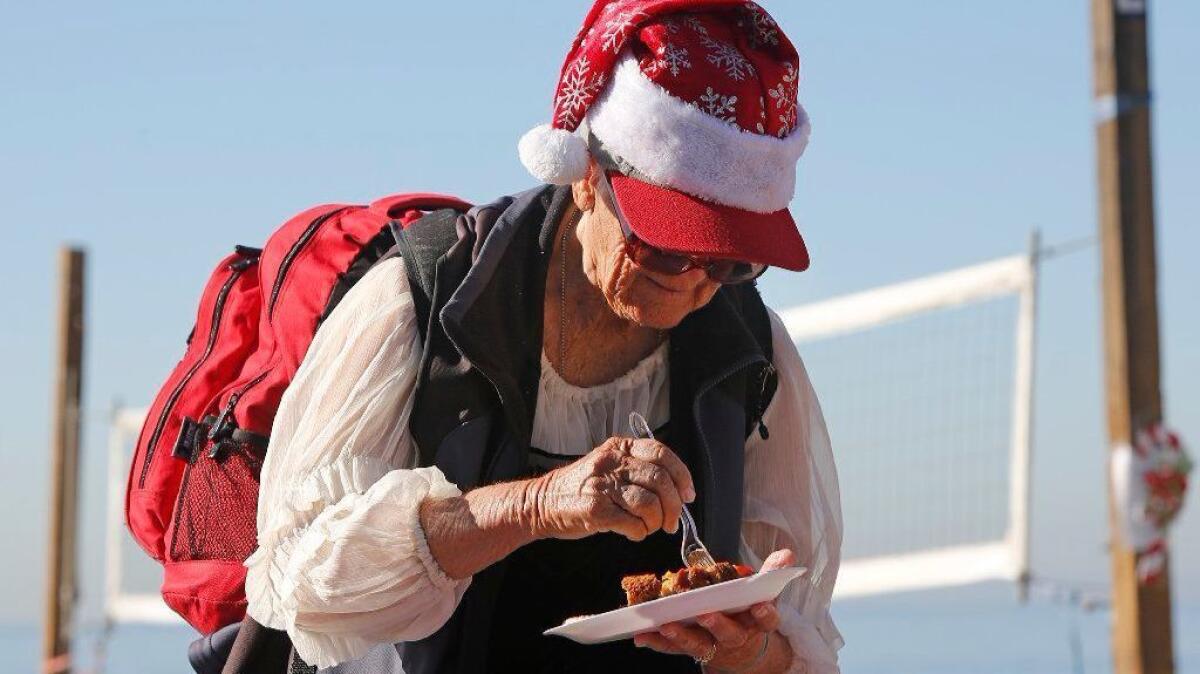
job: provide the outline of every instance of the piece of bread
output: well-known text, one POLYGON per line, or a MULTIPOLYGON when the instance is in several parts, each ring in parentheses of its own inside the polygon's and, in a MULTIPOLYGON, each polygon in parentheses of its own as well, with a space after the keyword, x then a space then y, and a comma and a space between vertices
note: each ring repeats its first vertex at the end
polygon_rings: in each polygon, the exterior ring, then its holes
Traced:
POLYGON ((656 574, 650 573, 623 577, 621 584, 622 588, 625 592, 628 606, 646 602, 658 598, 661 584, 656 574))
POLYGON ((698 588, 747 576, 753 572, 747 567, 726 562, 719 562, 713 567, 684 567, 678 571, 666 572, 661 579, 654 574, 640 574, 623 578, 621 584, 626 593, 627 605, 632 605, 698 588))

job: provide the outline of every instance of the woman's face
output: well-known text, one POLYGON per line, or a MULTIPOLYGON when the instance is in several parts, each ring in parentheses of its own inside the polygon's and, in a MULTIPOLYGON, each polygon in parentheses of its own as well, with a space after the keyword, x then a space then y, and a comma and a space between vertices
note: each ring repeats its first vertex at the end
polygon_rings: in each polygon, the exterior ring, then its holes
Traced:
POLYGON ((598 194, 596 182, 599 178, 599 170, 594 163, 588 177, 572 186, 576 205, 585 213, 577 228, 582 248, 583 270, 590 282, 599 289, 614 313, 641 326, 663 330, 675 327, 690 313, 706 305, 721 286, 709 278, 703 269, 691 269, 680 275, 670 275, 651 271, 637 265, 626 253, 624 234, 612 204, 598 194))

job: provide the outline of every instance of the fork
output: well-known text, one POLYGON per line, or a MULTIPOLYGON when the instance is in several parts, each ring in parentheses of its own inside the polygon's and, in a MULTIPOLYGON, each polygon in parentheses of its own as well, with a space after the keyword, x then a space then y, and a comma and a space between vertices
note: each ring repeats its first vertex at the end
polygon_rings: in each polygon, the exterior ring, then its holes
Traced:
MULTIPOLYGON (((681 557, 685 565, 689 567, 713 567, 717 564, 698 536, 696 524, 686 504, 683 504, 681 522, 682 526, 681 557)), ((630 412, 629 419, 630 428, 635 437, 654 440, 654 436, 645 418, 639 412, 630 412)))

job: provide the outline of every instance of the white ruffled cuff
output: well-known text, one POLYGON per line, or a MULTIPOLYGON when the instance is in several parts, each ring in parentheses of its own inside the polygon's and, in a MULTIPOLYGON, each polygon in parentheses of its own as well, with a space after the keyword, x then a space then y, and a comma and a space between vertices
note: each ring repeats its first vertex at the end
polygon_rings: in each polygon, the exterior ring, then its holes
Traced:
MULTIPOLYGON (((840 668, 837 662, 837 653, 835 647, 828 643, 814 624, 793 607, 780 604, 778 608, 781 619, 779 630, 788 640, 793 653, 793 660, 787 674, 840 674, 840 668)), ((840 635, 837 639, 840 645, 840 635)))
POLYGON ((419 521, 419 506, 424 499, 454 497, 462 494, 437 468, 389 471, 360 493, 355 489, 371 479, 375 466, 345 464, 324 467, 289 495, 287 506, 295 510, 320 509, 320 513, 310 524, 259 548, 247 561, 248 614, 263 625, 288 632, 299 655, 309 664, 326 667, 357 658, 377 644, 421 639, 437 630, 452 614, 471 579, 455 580, 447 576, 432 556, 419 521))
MULTIPOLYGON (((297 542, 305 534, 305 527, 295 523, 309 521, 316 516, 313 512, 332 506, 346 496, 365 492, 392 469, 385 461, 367 457, 348 457, 315 469, 298 484, 284 489, 277 499, 283 503, 260 503, 258 547, 243 564, 248 568, 246 586, 249 616, 264 626, 279 630, 287 630, 293 621, 296 611, 286 609, 282 596, 285 592, 280 589, 295 582, 287 576, 287 566, 297 542)), ((265 498, 268 492, 265 488, 259 498, 265 498)))

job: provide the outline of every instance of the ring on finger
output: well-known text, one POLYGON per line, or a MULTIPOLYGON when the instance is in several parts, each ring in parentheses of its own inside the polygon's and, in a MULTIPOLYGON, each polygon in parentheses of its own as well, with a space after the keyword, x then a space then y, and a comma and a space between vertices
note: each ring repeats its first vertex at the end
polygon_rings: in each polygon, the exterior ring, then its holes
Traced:
POLYGON ((709 664, 716 656, 718 649, 718 644, 712 643, 703 655, 694 659, 697 663, 703 666, 709 664))

